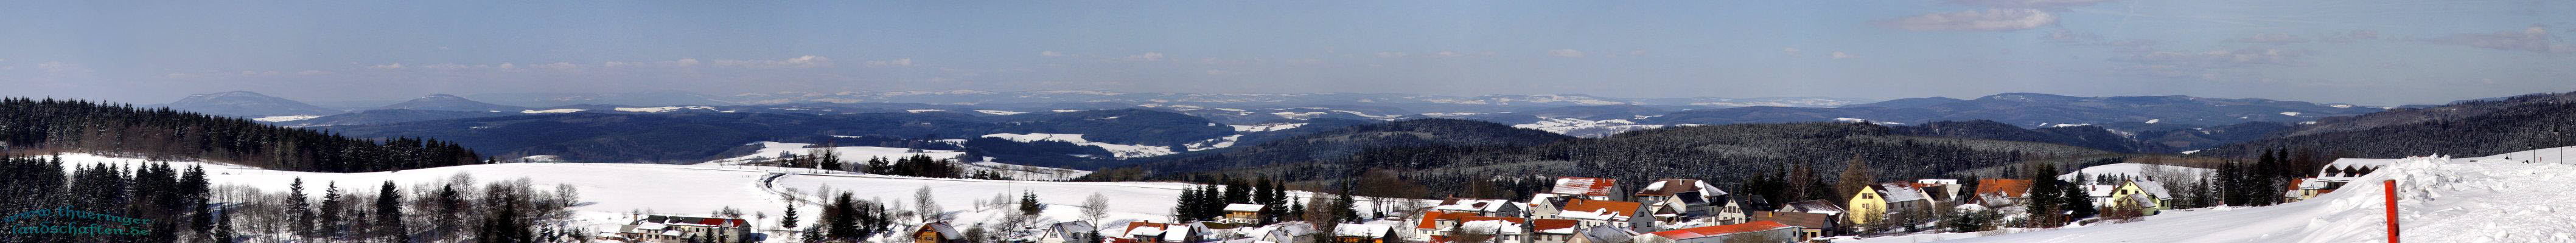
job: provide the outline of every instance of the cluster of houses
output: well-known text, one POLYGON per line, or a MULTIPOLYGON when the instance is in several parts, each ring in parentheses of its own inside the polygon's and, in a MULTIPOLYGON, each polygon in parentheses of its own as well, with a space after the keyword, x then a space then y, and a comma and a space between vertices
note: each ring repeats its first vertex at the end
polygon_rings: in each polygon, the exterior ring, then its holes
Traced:
MULTIPOLYGON (((1698 179, 1661 179, 1631 191, 1610 178, 1558 177, 1548 192, 1536 194, 1526 201, 1490 199, 1448 198, 1405 217, 1319 227, 1298 221, 1255 226, 1260 205, 1228 205, 1224 219, 1207 222, 1171 223, 1140 221, 1098 226, 1075 220, 1042 226, 1035 234, 1018 238, 1028 242, 1186 243, 1201 242, 1257 243, 1316 242, 1367 243, 1414 242, 1614 243, 1701 242, 1800 242, 1850 233, 1852 226, 1929 212, 1934 206, 1967 205, 2014 214, 2026 198, 2034 181, 2011 179, 1982 179, 1967 189, 1957 180, 1935 179, 1875 184, 1846 197, 1844 201, 1812 200, 1772 204, 1757 198, 1730 194, 1698 179), (1769 210, 1747 210, 1748 203, 1777 206, 1769 210)), ((680 242, 686 240, 744 239, 752 234, 742 219, 703 218, 656 215, 642 218, 599 236, 633 242, 680 242)), ((2100 207, 2135 205, 2151 214, 2168 206, 2171 196, 2159 183, 2132 180, 2103 185, 2081 185, 2100 207)), ((2306 180, 2285 197, 2322 193, 2368 169, 2329 170, 2318 178, 2306 180)), ((934 221, 914 229, 906 236, 916 242, 966 242, 954 226, 934 221)), ((2354 164, 2353 168, 2376 168, 2354 164)))

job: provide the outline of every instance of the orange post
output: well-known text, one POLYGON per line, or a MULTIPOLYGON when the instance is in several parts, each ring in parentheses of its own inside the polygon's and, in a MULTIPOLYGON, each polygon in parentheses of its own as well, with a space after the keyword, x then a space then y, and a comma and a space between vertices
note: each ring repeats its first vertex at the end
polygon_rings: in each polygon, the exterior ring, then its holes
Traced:
POLYGON ((2399 242, 2399 238, 2398 207, 2396 193, 2396 182, 2393 180, 2385 180, 2383 185, 2387 211, 2387 230, 2390 243, 2395 243, 2399 242))

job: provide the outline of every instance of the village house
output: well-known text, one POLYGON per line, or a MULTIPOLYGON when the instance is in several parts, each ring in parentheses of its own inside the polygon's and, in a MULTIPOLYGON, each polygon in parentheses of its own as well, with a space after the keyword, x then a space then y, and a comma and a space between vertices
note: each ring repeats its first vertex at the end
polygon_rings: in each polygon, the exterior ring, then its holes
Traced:
POLYGON ((1574 242, 1579 236, 1579 229, 1580 225, 1578 221, 1567 219, 1530 219, 1532 228, 1531 233, 1529 238, 1531 243, 1559 243, 1574 242))
POLYGON ((1866 224, 1877 221, 1882 217, 1893 218, 1898 214, 1926 212, 1931 205, 1927 195, 1909 183, 1884 183, 1872 186, 1866 190, 1861 190, 1852 197, 1848 208, 1850 212, 1848 220, 1856 224, 1866 224))
POLYGON ((1460 218, 1452 225, 1436 234, 1417 234, 1415 238, 1416 242, 1444 243, 1450 242, 1463 243, 1501 243, 1505 242, 1516 243, 1523 242, 1528 234, 1524 228, 1528 225, 1526 219, 1517 218, 1471 216, 1465 216, 1460 218))
POLYGON ((1225 215, 1217 221, 1231 223, 1260 223, 1259 213, 1266 206, 1258 204, 1228 204, 1223 208, 1225 215))
POLYGON ((1555 214, 1546 216, 1541 218, 1577 220, 1581 226, 1587 228, 1604 225, 1632 229, 1643 229, 1653 226, 1653 218, 1641 214, 1644 206, 1636 202, 1596 200, 1581 199, 1569 199, 1565 206, 1555 214))
POLYGON ((1394 226, 1378 224, 1352 224, 1344 223, 1338 225, 1333 229, 1332 242, 1339 243, 1390 243, 1401 242, 1394 226))
POLYGON ((1131 222, 1121 231, 1121 235, 1113 240, 1117 243, 1144 243, 1167 242, 1194 242, 1198 240, 1193 228, 1186 224, 1174 224, 1143 222, 1131 222))
POLYGON ((1619 187, 1615 179, 1574 177, 1558 177, 1553 187, 1548 193, 1563 196, 1569 196, 1592 200, 1607 200, 1611 201, 1626 200, 1624 190, 1619 187))
POLYGON ((1637 236, 1635 242, 1642 243, 1711 243, 1734 242, 1790 242, 1799 238, 1800 227, 1783 224, 1771 221, 1755 221, 1749 223, 1724 225, 1653 232, 1637 236))
POLYGON ((962 243, 971 242, 962 234, 952 226, 945 222, 933 222, 922 225, 912 232, 912 242, 925 243, 962 243))
POLYGON ((1974 192, 1974 196, 1967 198, 1972 202, 1990 208, 2005 208, 2016 204, 2019 199, 2026 198, 2033 181, 2024 179, 1980 179, 1977 184, 1977 188, 1974 192))
POLYGON ((1574 243, 1625 243, 1634 241, 1637 236, 1642 234, 1629 228, 1606 225, 1586 227, 1575 240, 1574 243))
POLYGON ((1797 241, 1803 242, 1813 239, 1840 235, 1838 229, 1842 228, 1837 218, 1829 214, 1794 212, 1773 212, 1755 212, 1752 221, 1771 221, 1801 228, 1797 241))
POLYGON ((1919 189, 1925 192, 1933 202, 1953 202, 1961 200, 1960 196, 1965 188, 1955 179, 1919 179, 1913 184, 1919 189))
POLYGON ((1784 212, 1796 212, 1822 214, 1828 215, 1839 218, 1846 214, 1848 211, 1835 202, 1820 199, 1818 200, 1812 200, 1793 202, 1785 204, 1775 211, 1784 212))
POLYGON ((2116 185, 2086 185, 2085 188, 2089 195, 2094 201, 2096 207, 2111 207, 2136 206, 2140 207, 2146 215, 2152 215, 2161 210, 2166 209, 2171 197, 2162 185, 2151 181, 2138 181, 2133 180, 2122 182, 2116 185))
POLYGON ((1085 221, 1068 221, 1048 225, 1040 234, 1035 241, 1041 243, 1083 243, 1096 242, 1098 239, 1097 228, 1090 223, 1085 221))
POLYGON ((730 242, 747 239, 751 235, 749 221, 740 219, 690 217, 655 215, 651 215, 619 227, 619 236, 634 242, 683 242, 693 239, 708 241, 730 242))
POLYGON ((1526 217, 1526 204, 1512 202, 1508 200, 1460 198, 1448 198, 1441 201, 1439 205, 1430 208, 1434 211, 1471 214, 1480 216, 1499 217, 1526 217))
POLYGON ((1314 242, 1319 233, 1312 225, 1306 222, 1282 222, 1255 229, 1256 232, 1261 232, 1259 236, 1254 237, 1253 243, 1307 243, 1314 242))
POLYGON ((1638 202, 1647 204, 1651 209, 1648 214, 1656 217, 1659 222, 1665 225, 1722 224, 1740 223, 1744 218, 1740 203, 1734 202, 1727 193, 1699 180, 1685 179, 1663 179, 1652 183, 1634 195, 1638 202))
POLYGON ((2329 193, 2362 176, 2371 173, 2392 163, 2397 160, 2385 159, 2342 158, 2325 165, 2314 177, 2295 179, 2284 193, 2285 202, 2292 202, 2310 199, 2322 194, 2329 193))

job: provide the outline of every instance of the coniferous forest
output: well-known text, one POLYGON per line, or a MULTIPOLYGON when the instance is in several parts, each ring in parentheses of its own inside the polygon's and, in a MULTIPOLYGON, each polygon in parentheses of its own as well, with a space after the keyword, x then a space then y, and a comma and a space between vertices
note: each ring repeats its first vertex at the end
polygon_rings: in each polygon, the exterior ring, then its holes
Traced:
POLYGON ((0 152, 41 155, 45 152, 73 152, 172 160, 199 159, 280 170, 316 172, 372 172, 472 164, 480 162, 480 155, 457 144, 431 139, 399 138, 371 141, 306 129, 278 127, 239 118, 224 117, 162 108, 140 108, 129 105, 76 100, 8 98, 0 101, 0 152))

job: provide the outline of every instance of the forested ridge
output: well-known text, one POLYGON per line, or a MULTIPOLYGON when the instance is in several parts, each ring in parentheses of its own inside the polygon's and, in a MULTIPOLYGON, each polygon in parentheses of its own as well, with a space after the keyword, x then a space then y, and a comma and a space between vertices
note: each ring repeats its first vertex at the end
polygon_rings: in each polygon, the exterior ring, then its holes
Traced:
POLYGON ((199 159, 282 170, 318 172, 369 172, 449 166, 477 163, 483 159, 475 152, 453 143, 431 139, 389 138, 380 142, 297 128, 277 127, 248 120, 161 108, 144 109, 128 105, 75 100, 0 98, 0 152, 22 155, 44 152, 76 152, 170 160, 199 159))
POLYGON ((1668 128, 1631 132, 1598 139, 1545 139, 1541 136, 1461 136, 1511 127, 1481 122, 1426 119, 1357 127, 1214 153, 1183 155, 1096 173, 1089 180, 1155 180, 1222 181, 1226 178, 1274 178, 1298 183, 1359 181, 1361 195, 1415 197, 1458 196, 1492 198, 1516 198, 1547 184, 1550 177, 1561 176, 1614 178, 1633 188, 1661 178, 1694 178, 1724 185, 1760 177, 1796 173, 1808 178, 1836 178, 1831 169, 1859 160, 1869 170, 1864 181, 1955 177, 1954 172, 2035 162, 2068 165, 2095 163, 2124 157, 2118 153, 2047 143, 1902 135, 1890 127, 1853 123, 1746 124, 1668 128), (1404 125, 1422 126, 1424 122, 1442 124, 1447 133, 1422 129, 1402 129, 1404 125), (1359 140, 1354 138, 1396 137, 1405 139, 1359 140), (1463 188, 1459 190, 1433 190, 1429 188, 1463 188), (1413 140, 1437 137, 1438 141, 1413 140))
POLYGON ((2399 158, 2408 156, 2447 155, 2487 155, 2537 149, 2576 145, 2576 92, 2519 96, 2496 100, 2464 102, 2446 106, 2417 109, 2404 109, 2355 117, 2326 119, 2285 136, 2268 138, 2208 149, 2196 155, 2236 158, 2249 158, 2268 148, 2298 148, 2323 150, 2322 153, 2363 158, 2399 158))

